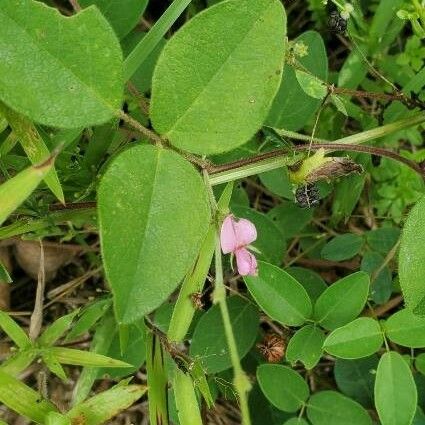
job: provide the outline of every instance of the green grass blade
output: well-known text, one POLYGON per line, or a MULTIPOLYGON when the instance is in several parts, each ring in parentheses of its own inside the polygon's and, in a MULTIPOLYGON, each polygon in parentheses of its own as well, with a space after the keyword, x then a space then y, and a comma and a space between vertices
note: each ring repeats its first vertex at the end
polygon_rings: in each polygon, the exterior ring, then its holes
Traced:
POLYGON ((20 349, 24 349, 29 347, 32 345, 31 341, 27 335, 17 323, 6 313, 0 310, 0 327, 13 341, 20 349))
POLYGON ((124 65, 124 78, 127 82, 133 75, 138 68, 145 60, 174 23, 189 4, 190 4, 191 0, 174 0, 165 12, 155 24, 149 32, 139 43, 125 60, 124 65))
POLYGON ((176 369, 174 381, 174 392, 180 425, 202 425, 202 420, 197 399, 194 385, 191 377, 178 369, 176 369))

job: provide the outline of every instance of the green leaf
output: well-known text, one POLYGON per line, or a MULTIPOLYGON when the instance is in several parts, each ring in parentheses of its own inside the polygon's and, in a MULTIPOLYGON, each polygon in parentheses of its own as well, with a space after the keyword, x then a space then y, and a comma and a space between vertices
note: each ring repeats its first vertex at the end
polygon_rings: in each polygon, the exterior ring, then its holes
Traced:
POLYGON ((36 188, 52 168, 54 163, 54 157, 49 157, 42 163, 28 168, 22 171, 4 183, 0 185, 0 224, 1 226, 11 213, 23 203, 26 199, 36 188))
POLYGON ((372 425, 371 419, 366 410, 356 402, 334 391, 322 391, 315 394, 309 399, 307 407, 307 415, 312 424, 313 425, 372 425))
POLYGON ((361 270, 366 272, 375 279, 371 281, 370 292, 370 296, 373 301, 378 304, 383 304, 389 300, 392 292, 392 273, 388 266, 385 265, 385 258, 380 254, 376 252, 366 252, 363 257, 361 263, 361 270))
MULTIPOLYGON (((51 155, 50 154, 49 150, 33 123, 24 116, 15 112, 0 102, 0 111, 7 119, 14 133, 19 139, 21 145, 32 164, 35 165, 39 163, 51 155)), ((60 202, 65 203, 63 191, 55 169, 53 166, 52 168, 46 175, 44 179, 47 185, 60 202)))
POLYGON ((249 140, 264 122, 279 85, 282 74, 285 48, 286 17, 281 3, 276 0, 231 0, 212 7, 194 17, 169 40, 160 57, 154 72, 150 113, 155 129, 170 140, 172 144, 178 148, 201 154, 213 154, 233 149, 249 140))
POLYGON ((102 252, 106 273, 114 295, 114 303, 117 320, 123 324, 133 322, 155 309, 166 299, 193 265, 207 231, 210 219, 210 212, 205 187, 201 178, 194 168, 178 154, 164 149, 145 145, 138 145, 126 150, 113 160, 102 178, 98 192, 98 205, 102 252))
POLYGON ((46 416, 50 411, 56 411, 54 405, 47 401, 41 399, 40 394, 29 387, 19 380, 7 374, 0 369, 0 402, 21 415, 29 418, 33 421, 39 424, 44 424, 46 416))
POLYGON ((302 377, 296 372, 290 368, 282 365, 264 364, 257 367, 257 378, 260 386, 264 394, 271 403, 276 407, 281 410, 289 412, 294 412, 300 409, 306 401, 310 393, 308 385, 302 377))
POLYGON ((79 0, 80 7, 86 7, 94 4, 102 13, 111 25, 119 38, 123 38, 127 34, 137 25, 147 5, 148 0, 122 0, 118 2, 114 0, 79 0))
POLYGON ((67 379, 66 373, 56 357, 50 353, 48 352, 47 352, 42 355, 42 358, 45 364, 50 371, 61 379, 61 380, 66 381, 67 379))
POLYGON ((122 411, 129 407, 141 397, 146 391, 146 387, 139 385, 118 385, 108 390, 104 391, 71 409, 66 415, 74 424, 83 423, 86 425, 99 425, 104 423, 122 411))
MULTIPOLYGON (((212 222, 209 227, 208 232, 202 244, 198 258, 192 271, 186 275, 179 293, 172 315, 167 334, 168 338, 172 341, 179 341, 183 340, 187 333, 191 322, 196 311, 196 309, 191 298, 191 294, 202 291, 204 285, 209 271, 215 248, 217 230, 216 223, 212 222)), ((233 191, 233 182, 227 184, 217 204, 218 211, 225 211, 228 207, 233 191)))
POLYGON ((354 234, 343 234, 335 237, 327 243, 322 249, 321 254, 324 259, 335 261, 341 261, 350 259, 358 254, 363 244, 363 239, 361 236, 354 234))
POLYGON ((373 407, 373 393, 376 370, 378 363, 378 357, 374 355, 369 357, 355 360, 351 360, 337 359, 335 363, 334 372, 334 377, 338 387, 338 389, 348 396, 359 402, 366 407, 373 407))
POLYGON ((7 269, 1 261, 0 262, 0 284, 8 283, 7 284, 14 282, 13 281, 7 269))
POLYGON ((40 347, 45 347, 53 345, 60 338, 64 335, 71 325, 75 317, 79 313, 78 309, 71 313, 61 317, 55 321, 50 325, 48 327, 38 339, 37 342, 40 347))
POLYGON ((235 207, 232 211, 236 216, 250 220, 256 226, 257 232, 257 240, 251 244, 260 252, 257 256, 258 260, 260 260, 271 263, 275 265, 280 265, 285 254, 286 250, 286 239, 284 234, 268 216, 251 208, 239 207, 235 207))
MULTIPOLYGON (((296 77, 295 70, 292 66, 286 66, 280 87, 267 119, 266 124, 272 127, 280 128, 284 128, 288 130, 297 130, 304 126, 311 118, 321 103, 321 100, 313 98, 306 94, 300 85, 296 77)), ((307 55, 296 59, 302 67, 322 80, 326 81, 328 76, 328 66, 325 46, 322 38, 318 32, 312 31, 307 31, 294 40, 293 43, 302 43, 307 46, 307 55)))
POLYGON ((26 349, 32 345, 31 341, 27 335, 22 329, 7 313, 0 310, 0 327, 12 340, 20 349, 26 349))
MULTIPOLYGON (((215 305, 203 315, 198 322, 193 335, 189 354, 193 357, 199 356, 205 369, 209 373, 216 373, 222 371, 231 367, 231 361, 226 338, 219 305, 215 305)), ((238 296, 227 297, 227 303, 233 330, 235 336, 239 357, 242 358, 246 355, 253 345, 255 341, 259 326, 259 313, 252 303, 248 303, 238 296)))
POLYGON ((123 87, 122 70, 122 55, 118 41, 106 20, 96 8, 91 7, 70 18, 62 15, 55 9, 33 0, 4 0, 0 14, 0 33, 2 56, 9 58, 0 62, 0 99, 13 109, 40 123, 54 127, 69 128, 84 127, 108 121, 121 107, 123 87))
POLYGON ((88 305, 80 312, 79 317, 75 321, 75 323, 65 339, 66 343, 74 340, 92 328, 103 315, 107 312, 110 307, 112 303, 112 298, 107 298, 105 299, 99 299, 88 305))
POLYGON ((322 293, 326 290, 328 286, 320 275, 316 272, 312 270, 300 267, 289 267, 291 268, 284 269, 299 282, 304 288, 313 302, 315 302, 322 293))
POLYGON ((294 366, 297 361, 302 362, 307 369, 311 369, 316 366, 320 359, 323 351, 322 348, 325 338, 325 336, 321 330, 316 325, 306 325, 300 329, 293 335, 289 341, 286 352, 286 359, 294 366))
POLYGON ((272 192, 277 195, 291 200, 294 196, 292 190, 292 185, 289 179, 287 168, 283 167, 274 170, 259 174, 258 176, 265 187, 272 192))
POLYGON ((61 414, 57 412, 49 412, 47 416, 46 415, 46 420, 45 425, 72 425, 71 420, 64 415, 61 414))
POLYGON ((188 375, 176 368, 173 387, 175 399, 180 425, 202 425, 203 423, 197 399, 194 385, 190 375, 188 375))
POLYGON ((355 320, 342 327, 336 329, 328 335, 323 346, 327 352, 337 357, 348 359, 352 359, 366 357, 378 351, 383 342, 383 334, 378 322, 371 318, 363 317, 355 320))
POLYGON ((300 326, 312 315, 312 306, 311 301, 306 291, 298 281, 282 269, 264 262, 259 262, 258 267, 259 271, 257 276, 246 276, 244 279, 249 291, 262 310, 271 318, 284 325, 295 326, 300 326))
POLYGON ((375 385, 375 405, 382 425, 410 425, 415 414, 417 402, 417 390, 409 366, 400 354, 395 352, 387 352, 381 357, 377 371, 375 385))
POLYGON ((415 368, 423 375, 425 375, 425 353, 422 353, 418 355, 415 360, 415 368))
POLYGON ((0 369, 4 372, 8 374, 13 376, 17 376, 27 368, 34 360, 39 354, 39 350, 30 348, 20 351, 9 357, 0 365, 0 369))
POLYGON ((385 255, 395 246, 400 237, 400 229, 395 227, 384 227, 380 228, 366 232, 366 240, 371 249, 385 255))
POLYGON ((325 329, 332 330, 344 325, 357 317, 362 310, 366 302, 369 290, 369 276, 363 272, 357 272, 339 280, 326 289, 318 299, 315 306, 314 317, 325 329))
POLYGON ((425 251, 423 247, 425 243, 425 196, 414 206, 407 219, 402 233, 399 256, 399 276, 400 284, 404 297, 406 303, 406 307, 412 310, 417 314, 421 316, 425 316, 425 286, 423 283, 425 280, 425 251))
POLYGON ((316 99, 324 99, 326 96, 328 91, 326 85, 319 79, 313 75, 301 70, 297 69, 296 68, 295 72, 297 80, 300 86, 307 95, 316 99))
POLYGON ((425 347, 425 318, 417 316, 408 309, 403 309, 390 316, 384 325, 385 333, 389 339, 399 345, 414 348, 421 348, 425 347))
POLYGON ((62 347, 52 347, 45 350, 48 354, 49 352, 55 356, 58 361, 63 364, 78 365, 92 367, 121 367, 125 368, 133 366, 128 363, 95 353, 92 352, 62 347))
POLYGON ((294 417, 285 422, 283 425, 309 425, 307 421, 304 419, 300 417, 294 417))

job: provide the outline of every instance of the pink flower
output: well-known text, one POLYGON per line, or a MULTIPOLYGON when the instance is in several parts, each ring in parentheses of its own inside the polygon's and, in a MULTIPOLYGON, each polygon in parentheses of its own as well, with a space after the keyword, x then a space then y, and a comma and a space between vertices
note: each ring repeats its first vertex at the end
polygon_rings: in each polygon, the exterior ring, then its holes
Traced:
POLYGON ((236 257, 237 267, 239 274, 243 276, 250 275, 257 275, 257 262, 255 257, 252 253, 248 251, 247 246, 257 239, 257 232, 254 224, 246 219, 236 220, 233 215, 228 215, 222 223, 220 239, 222 252, 225 254, 233 253, 236 257))

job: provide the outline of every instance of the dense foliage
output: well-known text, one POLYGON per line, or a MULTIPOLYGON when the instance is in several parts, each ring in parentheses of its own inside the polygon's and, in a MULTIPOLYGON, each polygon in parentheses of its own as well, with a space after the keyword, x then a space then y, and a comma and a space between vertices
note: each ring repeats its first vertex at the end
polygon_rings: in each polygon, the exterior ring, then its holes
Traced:
POLYGON ((423 141, 425 117, 425 2, 421 0, 175 0, 171 3, 144 0, 2 0, 0 10, 0 405, 0 424, 93 425, 105 423, 289 425, 425 425, 425 147, 423 141))

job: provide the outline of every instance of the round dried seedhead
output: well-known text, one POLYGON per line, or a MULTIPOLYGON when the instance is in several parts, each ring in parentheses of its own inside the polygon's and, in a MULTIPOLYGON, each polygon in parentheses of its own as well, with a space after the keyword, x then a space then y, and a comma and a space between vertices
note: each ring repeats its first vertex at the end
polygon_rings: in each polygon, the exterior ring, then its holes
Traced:
POLYGON ((257 344, 257 348, 258 348, 260 352, 269 363, 277 363, 281 361, 285 353, 286 343, 284 339, 280 336, 276 334, 267 334, 261 343, 257 344))
POLYGON ((295 200, 298 206, 302 208, 311 208, 320 204, 320 195, 318 187, 314 183, 309 183, 298 187, 295 193, 295 200))

